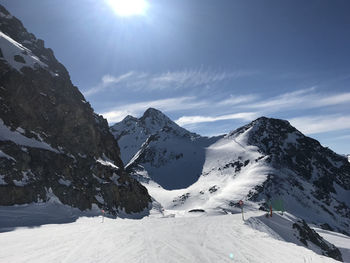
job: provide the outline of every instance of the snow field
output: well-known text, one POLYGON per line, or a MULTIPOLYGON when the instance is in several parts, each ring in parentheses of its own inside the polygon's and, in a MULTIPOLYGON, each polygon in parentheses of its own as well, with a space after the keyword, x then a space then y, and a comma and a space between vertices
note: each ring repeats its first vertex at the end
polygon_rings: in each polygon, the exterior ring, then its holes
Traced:
MULTIPOLYGON (((269 233, 265 231, 252 228, 249 223, 242 221, 240 213, 235 215, 214 216, 179 217, 171 218, 148 217, 141 220, 117 219, 105 218, 104 223, 101 223, 101 217, 81 217, 76 222, 65 224, 53 224, 30 228, 19 228, 14 231, 0 233, 0 262, 122 262, 139 262, 236 262, 248 263, 257 262, 337 262, 332 259, 318 255, 304 247, 278 240, 269 233)), ((262 212, 250 212, 245 216, 259 216, 262 212)))

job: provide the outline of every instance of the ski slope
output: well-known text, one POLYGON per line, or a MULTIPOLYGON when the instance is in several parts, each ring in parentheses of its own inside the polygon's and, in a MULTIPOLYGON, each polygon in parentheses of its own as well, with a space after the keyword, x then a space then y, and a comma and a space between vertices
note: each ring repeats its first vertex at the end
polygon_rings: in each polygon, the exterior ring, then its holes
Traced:
MULTIPOLYGON (((263 262, 337 262, 330 258, 321 256, 306 248, 280 240, 273 231, 267 231, 266 226, 260 227, 258 223, 251 227, 251 218, 261 216, 262 211, 246 213, 246 221, 242 221, 241 214, 225 215, 205 215, 201 213, 187 213, 180 217, 163 217, 159 214, 154 214, 141 220, 104 218, 104 224, 101 217, 80 217, 75 222, 60 224, 50 224, 33 227, 21 227, 11 231, 2 232, 0 227, 0 262, 119 262, 123 263, 142 262, 162 263, 167 262, 240 262, 244 263, 263 262)), ((43 213, 34 215, 46 217, 43 213)))

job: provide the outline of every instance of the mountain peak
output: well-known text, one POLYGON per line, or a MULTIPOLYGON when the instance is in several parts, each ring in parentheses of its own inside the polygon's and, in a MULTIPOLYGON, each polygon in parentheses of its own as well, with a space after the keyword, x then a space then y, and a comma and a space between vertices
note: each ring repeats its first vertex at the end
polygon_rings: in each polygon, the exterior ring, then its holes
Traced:
POLYGON ((147 109, 144 113, 145 114, 164 114, 159 110, 151 107, 147 109))
POLYGON ((267 117, 263 116, 262 116, 251 122, 252 125, 265 125, 271 126, 269 125, 276 126, 280 126, 278 127, 287 126, 291 126, 289 122, 285 120, 272 118, 267 117))
POLYGON ((128 115, 121 121, 123 122, 134 121, 138 121, 138 119, 130 115, 128 115))
POLYGON ((301 135, 301 133, 291 125, 288 121, 280 119, 270 118, 263 116, 262 116, 253 121, 248 124, 233 131, 228 134, 227 136, 236 136, 240 134, 242 134, 249 130, 250 137, 258 135, 259 136, 270 134, 270 135, 277 134, 297 133, 299 135, 301 135))
POLYGON ((152 108, 148 108, 144 113, 142 117, 138 118, 130 116, 125 117, 121 122, 117 123, 110 127, 112 133, 118 142, 118 143, 123 150, 121 156, 122 159, 125 164, 129 162, 131 158, 135 155, 140 148, 147 140, 151 136, 156 134, 174 138, 185 138, 191 140, 194 138, 199 138, 200 136, 189 131, 179 126, 159 110, 152 108))
POLYGON ((4 6, 0 5, 0 16, 11 16, 12 17, 10 13, 8 11, 4 6))
POLYGON ((144 113, 140 120, 145 120, 146 118, 150 118, 156 120, 162 120, 171 121, 166 115, 159 110, 158 110, 154 108, 148 108, 144 113))
POLYGON ((56 59, 53 52, 50 48, 46 48, 43 39, 38 39, 31 33, 29 33, 20 20, 10 14, 7 9, 0 4, 0 30, 1 34, 0 37, 2 48, 3 57, 11 67, 21 71, 23 67, 30 67, 36 70, 38 66, 49 71, 53 75, 59 75, 63 78, 70 80, 69 74, 65 67, 56 59), (17 58, 13 60, 13 54, 15 54, 17 58))

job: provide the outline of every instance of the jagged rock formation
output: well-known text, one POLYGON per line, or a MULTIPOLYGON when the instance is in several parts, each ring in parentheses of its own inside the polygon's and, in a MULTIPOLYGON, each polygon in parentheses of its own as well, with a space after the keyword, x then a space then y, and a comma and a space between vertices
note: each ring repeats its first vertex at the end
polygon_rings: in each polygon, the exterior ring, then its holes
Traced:
POLYGON ((126 173, 121 160, 118 146, 109 130, 107 122, 103 117, 94 113, 90 105, 79 91, 71 82, 69 74, 62 64, 58 62, 51 49, 44 48, 44 42, 27 31, 19 20, 11 15, 4 7, 0 6, 0 144, 0 205, 9 205, 43 201, 47 200, 49 193, 57 196, 61 202, 82 209, 90 209, 93 202, 114 213, 125 208, 126 212, 139 212, 148 207, 150 199, 146 189, 126 173))

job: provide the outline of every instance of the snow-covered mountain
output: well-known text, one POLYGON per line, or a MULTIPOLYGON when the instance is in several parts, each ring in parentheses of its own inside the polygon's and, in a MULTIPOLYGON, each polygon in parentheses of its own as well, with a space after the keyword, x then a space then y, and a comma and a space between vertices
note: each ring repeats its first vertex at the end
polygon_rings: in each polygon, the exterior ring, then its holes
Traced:
MULTIPOLYGON (((231 132, 223 137, 211 138, 203 138, 197 135, 193 136, 183 136, 177 135, 173 128, 160 129, 154 133, 148 133, 149 136, 128 164, 128 168, 148 189, 151 195, 167 209, 180 210, 202 209, 207 210, 214 209, 235 210, 237 201, 241 199, 246 201, 249 209, 265 209, 269 203, 278 203, 286 210, 296 216, 319 225, 325 228, 332 229, 349 234, 350 220, 350 165, 345 157, 337 154, 327 148, 322 147, 316 140, 305 136, 286 121, 262 117, 247 125, 231 132), (184 178, 191 178, 191 184, 182 189, 176 183, 183 182, 184 178)), ((178 127, 157 110, 157 115, 167 119, 167 127, 178 127)), ((138 133, 127 132, 128 140, 132 141, 138 133)), ((136 123, 138 119, 127 117, 136 123)), ((181 128, 182 134, 191 134, 185 132, 181 128)), ((122 134, 123 130, 118 130, 118 134, 122 134)), ((123 156, 124 148, 120 147, 123 156)), ((122 127, 118 123, 115 127, 122 127)), ((153 122, 153 127, 158 125, 153 122)))
POLYGON ((119 155, 119 149, 105 119, 95 113, 84 97, 72 83, 66 69, 55 57, 52 50, 45 47, 44 42, 27 31, 21 22, 0 5, 0 205, 7 206, 40 202, 45 202, 52 198, 57 198, 64 204, 84 210, 91 209, 94 204, 113 213, 123 209, 128 213, 146 211, 151 200, 146 189, 126 173, 119 155))
POLYGON ((150 136, 155 134, 161 131, 165 131, 167 130, 171 131, 177 135, 182 137, 186 137, 192 139, 199 137, 199 136, 186 130, 182 128, 172 121, 165 115, 160 111, 153 108, 149 108, 145 112, 141 118, 136 118, 129 115, 120 122, 110 127, 113 134, 118 141, 120 148, 122 148, 121 155, 122 161, 126 164, 130 161, 133 156, 138 152, 142 145, 150 136))
POLYGON ((217 140, 220 137, 209 138, 200 136, 190 132, 179 126, 158 110, 151 108, 146 111, 142 117, 138 119, 128 115, 124 120, 111 127, 111 130, 120 145, 121 151, 121 157, 127 168, 135 167, 140 165, 148 171, 149 175, 165 189, 179 189, 187 187, 197 181, 201 173, 205 159, 205 148, 217 140))

